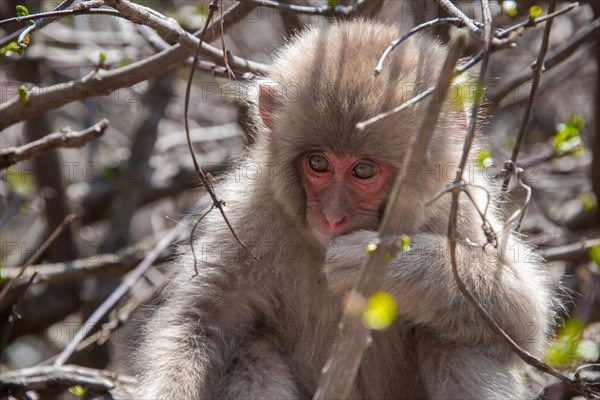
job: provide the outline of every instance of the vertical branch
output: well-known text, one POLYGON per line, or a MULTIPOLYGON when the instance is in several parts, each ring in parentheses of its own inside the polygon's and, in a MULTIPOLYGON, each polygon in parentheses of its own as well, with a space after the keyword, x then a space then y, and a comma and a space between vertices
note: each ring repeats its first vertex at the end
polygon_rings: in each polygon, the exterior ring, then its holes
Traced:
MULTIPOLYGON (((363 356, 370 342, 370 330, 364 326, 360 315, 344 313, 340 326, 339 336, 332 349, 331 355, 323 369, 320 382, 313 399, 347 398, 350 394, 363 356)), ((375 291, 381 287, 387 265, 398 251, 395 238, 402 229, 401 220, 411 202, 409 189, 418 178, 413 175, 408 176, 404 169, 396 178, 379 230, 380 244, 362 268, 360 277, 353 291, 359 298, 366 299, 375 291)), ((410 149, 408 161, 419 166, 425 159, 448 88, 452 81, 455 66, 466 45, 467 34, 460 29, 451 39, 448 54, 439 76, 437 86, 444 96, 436 96, 430 100, 419 130, 410 149)))
MULTIPOLYGON (((516 354, 527 363, 534 366, 539 370, 549 374, 568 384, 579 393, 586 395, 591 393, 588 387, 579 384, 572 379, 555 370, 519 346, 502 328, 479 302, 471 292, 459 275, 456 254, 457 220, 459 208, 459 195, 463 189, 463 185, 459 185, 474 137, 475 133, 476 119, 480 102, 477 95, 472 111, 468 132, 456 177, 452 185, 452 198, 448 228, 448 243, 452 273, 458 288, 472 306, 473 305, 491 330, 503 339, 516 354)), ((479 78, 479 82, 483 82, 489 59, 491 39, 491 15, 488 0, 481 0, 485 26, 485 51, 479 78)), ((541 75, 544 56, 538 58, 538 70, 536 74, 538 83, 541 75)), ((544 35, 544 41, 546 45, 542 45, 541 55, 547 51, 547 42, 548 36, 544 35)), ((535 94, 536 89, 532 88, 527 116, 535 94)), ((521 141, 526 123, 524 123, 519 134, 521 141)), ((556 0, 552 0, 550 13, 554 11, 556 0)), ((513 154, 513 163, 518 153, 518 148, 513 154)))
MULTIPOLYGON (((467 162, 475 135, 477 123, 477 119, 481 102, 480 90, 477 90, 471 110, 468 127, 462 154, 456 176, 454 181, 454 185, 458 184, 462 179, 465 166, 467 162)), ((482 63, 479 74, 477 84, 482 86, 486 75, 489 62, 489 58, 491 54, 490 50, 492 37, 491 31, 492 29, 492 18, 489 6, 488 0, 481 0, 482 4, 484 23, 484 46, 482 63)))
MULTIPOLYGON (((502 189, 503 193, 507 191, 508 187, 520 148, 525 136, 525 131, 529 121, 533 104, 539 85, 544 68, 544 64, 549 45, 549 38, 554 19, 548 20, 544 29, 543 37, 541 46, 536 63, 534 66, 535 71, 532 81, 532 85, 527 106, 525 112, 517 137, 515 146, 512 153, 511 158, 505 165, 505 167, 507 174, 504 178, 502 189)), ((556 8, 556 0, 551 0, 548 12, 549 14, 554 12, 556 8)))

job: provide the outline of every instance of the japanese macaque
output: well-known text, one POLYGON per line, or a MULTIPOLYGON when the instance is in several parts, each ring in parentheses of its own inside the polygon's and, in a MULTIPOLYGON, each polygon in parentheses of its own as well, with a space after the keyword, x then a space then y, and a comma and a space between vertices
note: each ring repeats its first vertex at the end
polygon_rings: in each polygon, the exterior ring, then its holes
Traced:
MULTIPOLYGON (((165 300, 147 325, 138 360, 140 386, 133 396, 142 399, 301 399, 312 398, 338 329, 344 295, 354 286, 367 256, 364 248, 377 237, 377 230, 392 184, 402 167, 419 174, 419 185, 413 188, 415 198, 402 222, 402 231, 410 237, 410 249, 391 260, 382 289, 393 296, 400 316, 387 330, 374 332, 354 385, 352 399, 514 399, 523 398, 522 362, 485 322, 458 289, 452 274, 447 243, 450 195, 428 204, 453 178, 462 151, 466 124, 465 112, 445 105, 425 164, 414 167, 403 164, 423 114, 424 102, 358 130, 354 125, 397 106, 434 83, 445 58, 445 47, 425 36, 413 36, 392 52, 381 75, 373 79, 373 68, 390 42, 402 35, 398 28, 374 22, 359 21, 334 24, 325 29, 310 29, 294 39, 277 55, 269 78, 257 86, 256 113, 259 125, 257 139, 236 169, 214 188, 243 247, 216 211, 200 224, 204 233, 195 240, 196 275, 192 253, 183 254, 174 266, 179 270, 165 293, 165 300)), ((507 249, 503 254, 487 243, 481 216, 463 194, 458 225, 457 257, 459 274, 478 301, 519 345, 537 355, 544 344, 552 307, 547 278, 532 250, 504 230, 493 200, 486 217, 507 249)), ((471 191, 481 210, 485 209, 485 181, 474 167, 469 178, 480 186, 471 191)))

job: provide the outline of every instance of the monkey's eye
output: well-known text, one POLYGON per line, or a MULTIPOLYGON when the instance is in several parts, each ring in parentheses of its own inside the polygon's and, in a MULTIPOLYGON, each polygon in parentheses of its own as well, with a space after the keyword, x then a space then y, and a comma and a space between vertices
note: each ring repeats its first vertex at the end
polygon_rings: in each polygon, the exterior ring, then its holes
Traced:
POLYGON ((352 171, 353 175, 360 179, 368 179, 373 177, 377 172, 376 166, 370 163, 366 162, 358 162, 354 167, 352 171))
POLYGON ((310 167, 316 172, 324 172, 328 170, 329 170, 329 161, 324 156, 317 154, 313 154, 308 159, 310 167))

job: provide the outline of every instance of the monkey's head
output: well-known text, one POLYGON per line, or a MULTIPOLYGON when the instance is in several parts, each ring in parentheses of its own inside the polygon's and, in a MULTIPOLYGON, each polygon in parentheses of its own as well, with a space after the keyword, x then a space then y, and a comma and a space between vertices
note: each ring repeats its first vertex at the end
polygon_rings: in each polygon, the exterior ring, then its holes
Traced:
MULTIPOLYGON (((327 29, 311 29, 292 40, 276 57, 271 75, 259 87, 259 113, 265 126, 264 133, 268 161, 273 162, 280 175, 271 185, 276 200, 284 210, 312 232, 321 244, 325 245, 336 236, 359 229, 377 229, 393 182, 403 162, 419 124, 423 106, 418 105, 368 126, 362 132, 356 129, 355 124, 398 106, 433 84, 444 59, 445 52, 437 42, 420 37, 409 39, 396 49, 387 60, 382 74, 374 79, 373 70, 387 46, 402 33, 392 26, 355 21, 332 25, 327 29)), ((426 199, 415 198, 415 207, 404 223, 408 230, 415 229, 425 221, 423 206, 426 199)), ((444 163, 449 134, 436 135, 429 158, 444 163)), ((446 183, 432 180, 417 188, 417 193, 430 197, 446 183)), ((451 122, 450 113, 446 112, 440 122, 442 129, 451 122)))

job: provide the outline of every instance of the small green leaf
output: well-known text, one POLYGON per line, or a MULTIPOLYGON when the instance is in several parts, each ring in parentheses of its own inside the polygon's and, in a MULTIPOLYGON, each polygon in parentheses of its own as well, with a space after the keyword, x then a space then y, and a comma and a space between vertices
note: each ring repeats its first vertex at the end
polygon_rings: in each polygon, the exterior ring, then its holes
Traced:
POLYGON ((588 255, 590 260, 594 262, 599 269, 600 267, 600 245, 598 245, 591 247, 588 251, 588 255))
POLYGON ((449 104, 453 111, 463 113, 467 110, 469 110, 472 104, 480 101, 484 93, 484 86, 477 80, 472 78, 465 74, 455 76, 451 85, 448 89, 447 98, 449 104))
POLYGON ((11 42, 8 44, 0 49, 0 55, 4 55, 7 57, 12 57, 14 53, 15 54, 22 55, 24 54, 24 49, 19 46, 17 42, 11 42))
POLYGON ((539 17, 542 15, 543 11, 541 7, 537 6, 531 6, 529 10, 529 15, 530 19, 534 19, 539 17))
POLYGON ((369 299, 363 315, 363 324, 370 329, 381 330, 385 329, 393 323, 397 317, 397 307, 392 297, 386 292, 379 291, 374 293, 369 299))
POLYGON ((328 7, 333 8, 335 8, 337 5, 337 0, 327 0, 327 3, 328 7))
POLYGON ((16 171, 11 168, 7 168, 4 173, 5 179, 10 189, 14 192, 22 196, 25 196, 33 190, 35 181, 35 177, 33 173, 29 171, 16 171))
POLYGON ((581 205, 582 209, 587 212, 595 212, 597 209, 597 203, 595 199, 592 195, 588 193, 583 193, 579 198, 581 205))
POLYGON ((575 129, 580 130, 585 126, 585 118, 582 116, 577 114, 573 114, 569 119, 567 123, 567 125, 575 129))
POLYGON ((17 16, 21 17, 29 15, 29 11, 26 6, 22 5, 17 5, 16 8, 17 16))
POLYGON ((29 94, 28 96, 27 88, 23 85, 21 85, 18 89, 18 93, 20 102, 24 104, 27 104, 29 99, 29 94))
POLYGON ((576 318, 572 318, 568 320, 559 328, 557 336, 555 340, 546 347, 544 356, 545 360, 553 367, 566 367, 572 364, 579 359, 578 352, 578 348, 580 344, 584 326, 584 323, 580 320, 576 318))
POLYGON ((86 392, 84 388, 83 387, 79 385, 75 385, 68 388, 68 391, 72 393, 78 397, 82 397, 85 396, 86 392))
POLYGON ((378 247, 379 246, 375 243, 370 243, 366 246, 365 251, 365 253, 369 255, 371 255, 375 253, 378 247))
POLYGON ((578 338, 582 335, 584 327, 584 322, 577 318, 569 318, 558 330, 558 336, 578 338))
POLYGON ((491 151, 488 149, 483 149, 477 154, 476 163, 477 167, 483 170, 487 169, 493 165, 493 159, 491 156, 491 151))
POLYGON ((116 182, 118 178, 118 171, 116 167, 110 166, 104 166, 101 170, 100 175, 104 180, 116 182))
POLYGON ((506 0, 502 2, 502 8, 504 13, 510 17, 515 17, 517 14, 517 2, 513 0, 506 0))
POLYGON ((397 242, 397 245, 400 252, 406 252, 410 250, 410 238, 406 235, 401 235, 397 242))
POLYGON ((101 50, 98 55, 99 65, 102 66, 105 64, 107 58, 106 54, 104 50, 101 50))
POLYGON ((569 118, 568 123, 559 123, 556 128, 557 133, 553 139, 552 144, 554 156, 563 156, 567 155, 572 156, 577 156, 582 154, 584 150, 583 143, 581 139, 580 131, 585 124, 585 120, 580 116, 574 115, 569 118))

